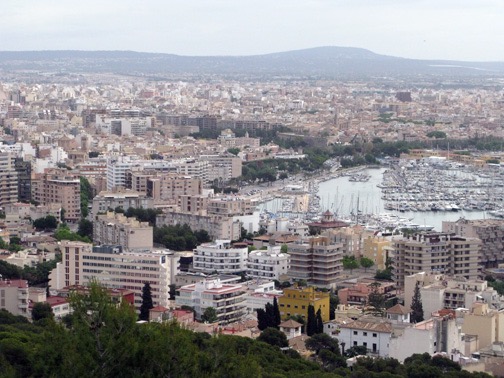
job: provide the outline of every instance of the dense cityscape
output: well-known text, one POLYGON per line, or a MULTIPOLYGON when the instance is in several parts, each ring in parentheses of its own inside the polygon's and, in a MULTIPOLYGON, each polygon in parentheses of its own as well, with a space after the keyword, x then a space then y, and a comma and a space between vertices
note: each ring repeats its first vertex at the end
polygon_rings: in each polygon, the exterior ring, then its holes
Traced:
POLYGON ((0 55, 0 378, 35 377, 298 377, 397 378, 504 377, 504 57, 499 47, 504 28, 498 17, 503 7, 497 2, 370 2, 285 1, 244 3, 219 0, 183 2, 59 2, 27 0, 2 4, 0 55))

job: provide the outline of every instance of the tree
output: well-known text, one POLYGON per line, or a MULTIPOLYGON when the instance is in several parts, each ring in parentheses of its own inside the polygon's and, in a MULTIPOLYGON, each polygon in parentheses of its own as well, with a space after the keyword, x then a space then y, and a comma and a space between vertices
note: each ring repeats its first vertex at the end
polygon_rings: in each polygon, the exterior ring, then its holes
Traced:
POLYGON ((281 249, 280 248, 281 253, 286 253, 288 252, 288 248, 287 244, 282 244, 281 249))
POLYGON ((374 282, 370 284, 371 290, 368 296, 368 301, 366 311, 371 313, 377 316, 383 316, 385 307, 385 299, 384 294, 379 292, 379 287, 382 285, 378 282, 374 282))
POLYGON ((207 307, 202 315, 202 319, 204 322, 211 323, 215 323, 217 320, 217 312, 215 308, 211 307, 207 307))
POLYGON ((227 151, 228 152, 231 154, 237 156, 240 151, 240 149, 238 148, 228 148, 227 151))
POLYGON ((414 293, 412 298, 411 311, 411 315, 410 319, 411 323, 415 323, 420 322, 424 320, 424 315, 421 297, 420 291, 419 282, 416 282, 414 293))
POLYGON ((358 346, 353 346, 349 348, 345 351, 345 356, 349 357, 362 356, 367 355, 367 349, 365 346, 361 345, 356 345, 358 346))
POLYGON ((176 285, 174 284, 170 284, 169 286, 169 290, 170 300, 175 300, 176 294, 176 285))
POLYGON ((276 346, 281 348, 288 347, 288 341, 286 335, 282 332, 275 328, 269 327, 262 331, 257 340, 265 342, 273 346, 276 346))
POLYGON ((366 270, 374 265, 374 261, 373 260, 366 257, 361 257, 359 261, 360 264, 365 270, 366 273, 368 271, 366 270))
POLYGON ((52 216, 53 215, 48 215, 48 216, 41 218, 39 218, 33 221, 33 225, 36 229, 40 230, 49 229, 56 229, 58 224, 56 217, 52 216))
POLYGON ((445 132, 439 131, 430 131, 432 132, 427 133, 427 137, 431 138, 440 139, 446 139, 447 136, 445 132))
POLYGON ((335 311, 339 303, 339 299, 337 295, 332 292, 330 294, 330 312, 329 316, 330 320, 334 320, 335 318, 335 311))
POLYGON ((392 275, 392 271, 387 269, 381 270, 378 269, 375 274, 374 278, 378 280, 386 280, 391 281, 393 280, 392 275))
POLYGON ((93 237, 93 223, 87 219, 83 218, 79 221, 78 225, 78 229, 77 233, 81 236, 83 237, 87 237, 90 239, 94 238, 93 237))
POLYGON ((140 309, 139 320, 149 321, 149 311, 154 307, 153 304, 150 283, 146 282, 143 287, 142 290, 142 303, 140 309))
POLYGON ((258 329, 262 331, 268 328, 268 322, 265 309, 258 309, 256 310, 258 322, 258 329))
POLYGON ((317 311, 316 316, 316 333, 318 334, 323 333, 324 329, 323 331, 324 326, 322 317, 321 313, 321 309, 320 307, 317 311))
POLYGON ((357 269, 359 266, 359 262, 356 260, 355 256, 344 256, 343 259, 343 268, 347 270, 353 271, 353 269, 357 269))
POLYGON ((306 332, 308 336, 312 336, 316 334, 317 332, 317 323, 316 316, 314 308, 314 306, 310 304, 308 307, 307 315, 307 321, 306 332))
POLYGON ((319 354, 321 350, 325 349, 337 355, 341 355, 339 344, 338 340, 324 333, 319 333, 321 334, 316 334, 306 340, 305 345, 307 349, 313 351, 317 354, 319 354))
POLYGON ((273 307, 272 312, 273 310, 274 328, 278 329, 281 322, 281 317, 278 302, 276 297, 274 297, 273 303, 273 307))
POLYGON ((33 321, 37 321, 43 319, 52 319, 54 316, 52 309, 49 303, 42 302, 38 302, 33 305, 32 312, 32 317, 33 321))

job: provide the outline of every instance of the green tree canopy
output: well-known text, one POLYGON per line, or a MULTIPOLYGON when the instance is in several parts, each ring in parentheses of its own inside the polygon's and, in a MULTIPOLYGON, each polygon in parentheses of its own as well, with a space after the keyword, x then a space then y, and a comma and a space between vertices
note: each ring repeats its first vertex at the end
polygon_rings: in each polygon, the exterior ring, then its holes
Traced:
POLYGON ((32 317, 33 321, 38 321, 44 319, 53 319, 54 315, 51 307, 48 303, 42 302, 38 302, 33 305, 32 312, 32 317))
POLYGON ((213 323, 217 321, 217 312, 215 308, 213 307, 207 307, 203 313, 202 316, 202 320, 209 323, 213 323))
POLYGON ((365 257, 361 257, 359 261, 360 265, 367 271, 367 269, 372 267, 374 265, 374 261, 372 259, 365 257))
POLYGON ((424 320, 424 315, 422 301, 420 291, 419 282, 416 282, 414 293, 412 298, 411 311, 410 322, 415 323, 420 322, 424 320))
POLYGON ((46 229, 52 230, 57 228, 58 224, 57 218, 51 215, 50 215, 45 216, 47 217, 39 218, 33 221, 33 225, 36 229, 41 230, 48 230, 46 229))
POLYGON ((356 256, 344 256, 343 259, 343 268, 347 270, 353 271, 353 269, 357 269, 359 267, 359 263, 355 257, 356 256))
POLYGON ((381 284, 377 282, 372 282, 374 283, 370 284, 371 290, 368 296, 366 311, 371 313, 377 316, 383 316, 385 309, 385 298, 384 294, 380 293, 379 289, 381 284))
POLYGON ((153 305, 151 289, 150 283, 146 282, 143 287, 142 290, 142 301, 140 309, 139 320, 149 321, 149 311, 154 307, 153 305))
POLYGON ((261 333, 257 339, 258 341, 262 341, 274 346, 281 347, 279 348, 287 347, 288 343, 286 335, 282 332, 275 328, 268 327, 263 331, 261 333))
POLYGON ((313 305, 309 304, 307 311, 307 316, 306 333, 308 336, 312 336, 318 333, 317 330, 317 322, 315 310, 313 305))

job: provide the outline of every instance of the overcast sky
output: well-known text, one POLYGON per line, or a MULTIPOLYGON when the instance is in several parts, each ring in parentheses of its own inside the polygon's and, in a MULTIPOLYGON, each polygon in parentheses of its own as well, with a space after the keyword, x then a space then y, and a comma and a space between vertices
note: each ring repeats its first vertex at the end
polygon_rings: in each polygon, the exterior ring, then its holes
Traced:
POLYGON ((504 60, 504 0, 192 0, 16 0, 2 0, 0 10, 0 50, 128 50, 171 53, 183 55, 249 55, 322 46, 349 46, 366 48, 376 53, 411 58, 470 60, 475 61, 504 60))

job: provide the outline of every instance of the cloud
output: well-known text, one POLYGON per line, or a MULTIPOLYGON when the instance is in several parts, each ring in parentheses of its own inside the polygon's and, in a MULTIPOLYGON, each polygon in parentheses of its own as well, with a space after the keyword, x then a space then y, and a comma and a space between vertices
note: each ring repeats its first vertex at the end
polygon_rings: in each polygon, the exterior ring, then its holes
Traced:
POLYGON ((190 55, 246 55, 326 45, 364 47, 383 54, 417 58, 435 58, 477 60, 504 60, 504 51, 500 48, 504 34, 504 25, 498 17, 504 10, 504 2, 497 0, 402 0, 344 0, 258 0, 251 2, 224 0, 194 0, 178 1, 147 0, 140 2, 131 0, 85 1, 27 0, 23 2, 3 0, 0 18, 0 50, 59 49, 130 50, 175 53, 190 55))

